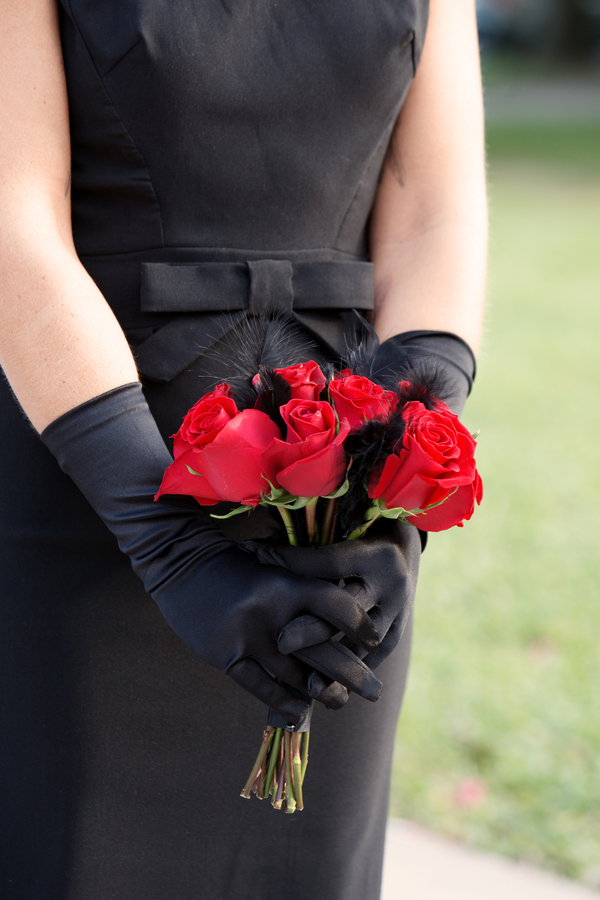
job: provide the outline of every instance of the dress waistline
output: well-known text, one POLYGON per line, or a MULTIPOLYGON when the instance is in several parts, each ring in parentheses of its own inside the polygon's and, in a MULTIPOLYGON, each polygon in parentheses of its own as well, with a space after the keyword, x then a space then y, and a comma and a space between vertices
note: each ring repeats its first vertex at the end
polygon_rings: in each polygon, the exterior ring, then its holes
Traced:
POLYGON ((133 348, 140 374, 155 381, 168 382, 189 366, 243 317, 265 311, 289 310, 305 327, 314 332, 315 315, 357 309, 364 312, 374 309, 372 263, 363 260, 283 259, 279 258, 235 259, 224 261, 150 261, 146 258, 88 257, 81 260, 104 294, 126 332, 132 334, 148 328, 148 337, 133 348))

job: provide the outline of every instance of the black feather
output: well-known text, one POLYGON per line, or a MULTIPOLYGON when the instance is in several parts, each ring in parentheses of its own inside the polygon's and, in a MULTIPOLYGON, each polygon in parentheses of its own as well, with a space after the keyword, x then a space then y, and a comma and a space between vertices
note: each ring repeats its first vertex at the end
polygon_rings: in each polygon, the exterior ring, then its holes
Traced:
POLYGON ((438 400, 451 398, 453 391, 447 373, 447 369, 437 362, 435 357, 428 356, 419 358, 417 354, 411 353, 411 357, 404 366, 399 383, 399 397, 402 405, 412 401, 418 401, 424 404, 427 409, 433 409, 438 400))
POLYGON ((254 406, 259 410, 267 414, 279 428, 285 441, 287 433, 287 427, 280 411, 280 407, 286 404, 291 398, 291 386, 270 367, 261 366, 259 372, 259 378, 256 388, 258 392, 254 406))
POLYGON ((213 356, 219 367, 219 379, 227 381, 231 385, 236 403, 240 409, 255 407, 258 392, 252 384, 252 380, 259 371, 271 368, 280 368, 310 360, 314 355, 317 345, 306 333, 291 313, 284 310, 273 312, 267 310, 258 314, 246 315, 232 326, 227 335, 227 354, 219 343, 205 355, 213 356))
POLYGON ((419 400, 429 409, 433 408, 436 399, 451 400, 461 388, 452 380, 451 371, 442 359, 438 359, 426 350, 412 343, 403 344, 396 337, 381 343, 373 328, 360 314, 355 311, 362 324, 362 337, 355 345, 347 347, 345 356, 348 367, 353 374, 367 377, 387 390, 398 391, 399 382, 410 381, 415 387, 412 391, 400 390, 401 401, 419 400))
POLYGON ((358 430, 347 437, 344 444, 348 469, 349 491, 339 500, 339 519, 343 535, 363 524, 365 514, 371 502, 365 490, 369 477, 381 467, 388 455, 401 447, 405 429, 405 424, 402 417, 402 408, 400 404, 389 420, 369 420, 358 430))
POLYGON ((370 324, 357 310, 352 310, 360 321, 362 334, 359 340, 355 343, 350 344, 346 338, 346 351, 344 355, 347 367, 355 375, 373 378, 373 362, 380 349, 380 341, 374 329, 370 324))
POLYGON ((362 525, 370 501, 364 487, 383 465, 389 454, 400 451, 405 431, 403 413, 407 402, 419 401, 428 409, 434 408, 438 399, 449 399, 454 392, 447 366, 419 348, 404 345, 396 340, 380 344, 375 332, 367 321, 363 320, 363 337, 357 344, 347 349, 346 360, 353 374, 365 376, 385 389, 395 392, 398 397, 398 405, 388 421, 374 420, 368 421, 357 431, 348 436, 344 444, 348 469, 349 490, 339 503, 339 519, 343 535, 362 525))

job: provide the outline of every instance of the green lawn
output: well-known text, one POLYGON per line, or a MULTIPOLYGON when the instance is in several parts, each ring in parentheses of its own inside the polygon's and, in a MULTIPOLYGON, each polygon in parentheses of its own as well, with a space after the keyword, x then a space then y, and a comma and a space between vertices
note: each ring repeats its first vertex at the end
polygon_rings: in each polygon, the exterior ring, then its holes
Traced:
MULTIPOLYGON (((560 124, 492 124, 487 127, 487 139, 488 153, 491 160, 529 160, 562 164, 572 170, 581 170, 583 175, 600 172, 600 123, 589 123, 573 123, 567 128, 560 124)), ((561 181, 562 174, 559 169, 556 174, 561 181)))
POLYGON ((433 536, 424 557, 417 603, 413 666, 395 754, 392 814, 416 820, 481 848, 501 852, 600 885, 600 581, 598 572, 600 521, 600 129, 596 129, 596 161, 589 129, 584 167, 576 144, 561 135, 553 146, 547 132, 520 131, 527 152, 516 152, 507 130, 490 133, 491 259, 487 326, 475 388, 463 417, 472 430, 481 428, 478 457, 485 488, 484 504, 464 529, 433 536))

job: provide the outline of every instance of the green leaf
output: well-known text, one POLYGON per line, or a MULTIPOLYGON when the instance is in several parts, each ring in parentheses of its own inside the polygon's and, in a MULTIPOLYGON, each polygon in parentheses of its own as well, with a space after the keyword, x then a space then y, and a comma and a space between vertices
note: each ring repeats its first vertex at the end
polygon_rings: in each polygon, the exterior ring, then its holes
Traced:
POLYGON ((272 487, 271 492, 267 495, 269 500, 274 501, 291 496, 285 489, 281 488, 276 488, 272 487))
POLYGON ((404 518, 417 514, 423 511, 419 509, 415 510, 407 510, 401 507, 388 509, 383 501, 379 498, 376 503, 379 513, 382 517, 392 519, 404 518))
POLYGON ((186 467, 190 473, 191 474, 201 477, 204 477, 202 474, 195 471, 188 465, 186 465, 186 467))
POLYGON ((338 499, 343 496, 348 492, 349 488, 349 481, 347 478, 342 485, 334 492, 328 495, 323 495, 325 499, 338 499))
POLYGON ((296 510, 301 509, 305 507, 314 500, 317 500, 318 498, 297 497, 292 502, 285 504, 285 509, 296 510))
POLYGON ((440 501, 429 505, 423 509, 419 508, 412 510, 408 510, 401 508, 397 508, 387 509, 380 497, 377 501, 377 507, 382 517, 393 519, 400 518, 404 518, 416 516, 422 514, 443 504, 458 490, 457 486, 453 491, 440 501))
POLYGON ((278 507, 281 506, 285 506, 289 503, 294 501, 296 498, 288 492, 280 489, 269 494, 263 494, 260 501, 261 505, 274 506, 278 507))
POLYGON ((210 514, 211 517, 218 519, 227 519, 234 516, 239 515, 245 512, 250 513, 254 507, 247 505, 244 505, 237 507, 228 513, 224 515, 210 514))

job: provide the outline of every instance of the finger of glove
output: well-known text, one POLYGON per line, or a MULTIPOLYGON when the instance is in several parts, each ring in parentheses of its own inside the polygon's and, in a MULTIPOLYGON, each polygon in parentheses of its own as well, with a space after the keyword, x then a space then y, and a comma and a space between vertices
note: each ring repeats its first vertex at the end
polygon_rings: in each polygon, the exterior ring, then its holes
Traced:
POLYGON ((398 644, 402 636, 404 629, 399 622, 394 622, 389 629, 384 639, 375 653, 368 654, 363 658, 363 662, 372 670, 377 668, 394 650, 398 644))
POLYGON ((290 654, 301 648, 325 642, 338 633, 339 629, 335 626, 315 616, 304 615, 294 619, 283 628, 278 639, 278 649, 283 654, 290 654))
POLYGON ((283 682, 301 693, 304 697, 309 696, 309 680, 312 674, 312 670, 308 667, 295 656, 289 655, 277 654, 276 659, 271 660, 267 663, 269 672, 279 681, 283 682))
MULTIPOLYGON (((307 615, 295 618, 283 628, 278 639, 278 648, 283 655, 292 654, 303 648, 325 642, 334 637, 340 629, 314 616, 307 615)), ((379 636, 379 642, 384 638, 395 618, 398 609, 378 608, 371 615, 371 619, 379 636)), ((362 655, 369 652, 376 652, 365 648, 362 655)))
MULTIPOLYGON (((388 604, 383 604, 371 612, 371 617, 374 625, 380 637, 380 646, 386 638, 391 628, 396 624, 400 629, 400 633, 402 633, 408 620, 412 607, 412 603, 405 602, 403 606, 398 604, 398 602, 388 604)), ((364 659, 364 653, 359 655, 364 659)), ((378 649, 372 652, 376 653, 378 649)))
POLYGON ((401 635, 409 619, 414 603, 414 594, 412 591, 407 595, 406 591, 399 591, 398 596, 394 598, 394 602, 390 602, 389 604, 383 603, 375 610, 371 612, 371 617, 380 637, 380 644, 394 623, 398 625, 401 635))
POLYGON ((323 644, 302 649, 296 652, 295 656, 333 680, 339 682, 350 690, 371 701, 377 700, 382 690, 382 684, 373 673, 354 653, 337 641, 329 641, 323 644))
POLYGON ((349 698, 349 693, 346 687, 321 675, 314 670, 308 680, 309 696, 319 701, 328 709, 341 709, 347 702, 349 698))
POLYGON ((393 610, 378 609, 371 615, 381 637, 380 644, 375 653, 366 653, 362 648, 350 644, 346 638, 341 641, 372 669, 381 664, 393 650, 402 636, 410 616, 413 604, 411 602, 406 604, 400 615, 393 617, 393 610))
MULTIPOLYGON (((350 640, 364 647, 369 652, 375 652, 379 641, 379 637, 371 619, 356 598, 340 588, 322 583, 312 590, 306 604, 308 610, 316 616, 336 626, 337 630, 343 632, 350 640)), ((311 640, 311 627, 309 623, 307 630, 305 647, 315 642, 311 640)))
POLYGON ((293 725, 298 724, 304 712, 306 705, 304 701, 296 698, 262 668, 258 662, 250 658, 245 658, 233 664, 229 669, 227 674, 239 685, 275 711, 293 725))

